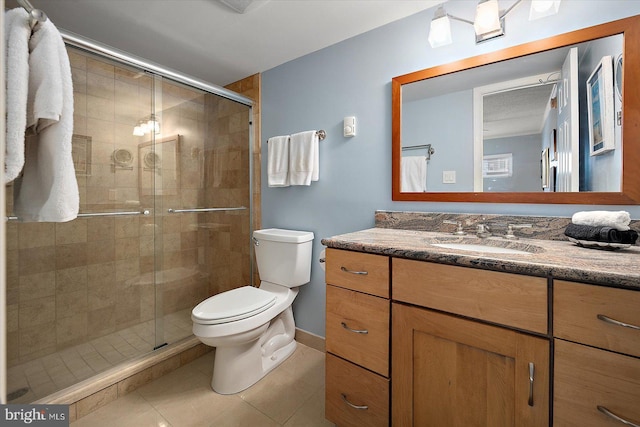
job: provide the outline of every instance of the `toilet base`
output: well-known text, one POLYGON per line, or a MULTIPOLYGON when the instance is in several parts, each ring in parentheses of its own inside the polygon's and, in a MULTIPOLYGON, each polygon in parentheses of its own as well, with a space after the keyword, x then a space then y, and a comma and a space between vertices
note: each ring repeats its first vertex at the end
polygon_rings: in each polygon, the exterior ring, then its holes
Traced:
POLYGON ((295 351, 297 344, 294 339, 295 329, 291 307, 290 306, 270 323, 268 328, 262 335, 251 341, 238 345, 216 347, 213 374, 211 386, 214 391, 220 394, 234 394, 244 390, 256 383, 290 356, 295 351))

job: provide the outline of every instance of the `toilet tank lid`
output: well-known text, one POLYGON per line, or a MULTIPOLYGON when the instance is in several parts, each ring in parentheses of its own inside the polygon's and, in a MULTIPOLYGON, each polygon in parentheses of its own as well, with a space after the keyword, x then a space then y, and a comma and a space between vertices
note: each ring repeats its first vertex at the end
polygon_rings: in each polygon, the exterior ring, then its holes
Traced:
POLYGON ((293 243, 301 243, 310 241, 314 239, 314 232, 289 230, 283 229, 272 228, 270 229, 255 230, 253 233, 253 238, 271 241, 293 243))

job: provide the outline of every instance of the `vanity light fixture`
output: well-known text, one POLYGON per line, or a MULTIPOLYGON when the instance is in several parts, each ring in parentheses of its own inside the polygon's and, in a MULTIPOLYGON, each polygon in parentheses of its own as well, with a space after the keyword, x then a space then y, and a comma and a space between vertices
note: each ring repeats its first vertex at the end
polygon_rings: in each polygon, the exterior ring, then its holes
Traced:
MULTIPOLYGON (((480 0, 476 8, 476 12, 474 21, 467 20, 447 13, 442 5, 438 7, 431 22, 428 40, 432 48, 448 45, 452 43, 450 20, 455 20, 469 24, 473 26, 476 34, 476 43, 478 43, 505 35, 505 16, 518 5, 523 0, 518 0, 502 13, 499 9, 498 0, 480 0)), ((558 12, 560 0, 532 0, 530 9, 529 20, 533 20, 552 15, 558 12)))

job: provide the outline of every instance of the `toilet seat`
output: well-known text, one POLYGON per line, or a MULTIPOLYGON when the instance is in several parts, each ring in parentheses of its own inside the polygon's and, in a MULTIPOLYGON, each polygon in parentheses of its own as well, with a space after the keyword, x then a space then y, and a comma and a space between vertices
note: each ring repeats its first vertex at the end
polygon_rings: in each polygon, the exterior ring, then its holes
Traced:
POLYGON ((192 310, 192 319, 195 323, 210 325, 226 323, 248 318, 266 310, 275 304, 277 297, 273 293, 257 288, 249 286, 239 288, 224 292, 220 294, 212 296, 199 304, 192 310))

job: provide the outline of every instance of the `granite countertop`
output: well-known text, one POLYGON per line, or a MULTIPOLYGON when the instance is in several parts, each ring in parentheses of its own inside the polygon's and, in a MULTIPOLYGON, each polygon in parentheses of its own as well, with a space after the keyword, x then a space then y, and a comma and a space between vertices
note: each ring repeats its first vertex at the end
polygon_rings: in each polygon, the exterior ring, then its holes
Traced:
POLYGON ((512 241, 499 237, 479 239, 474 235, 456 236, 448 233, 382 228, 372 228, 322 239, 322 244, 328 247, 439 263, 530 275, 605 285, 640 289, 640 247, 635 245, 628 248, 616 250, 600 250, 581 247, 568 241, 529 239, 521 239, 512 241), (432 243, 454 243, 464 241, 469 243, 510 248, 529 252, 525 254, 488 253, 437 247, 432 243))

